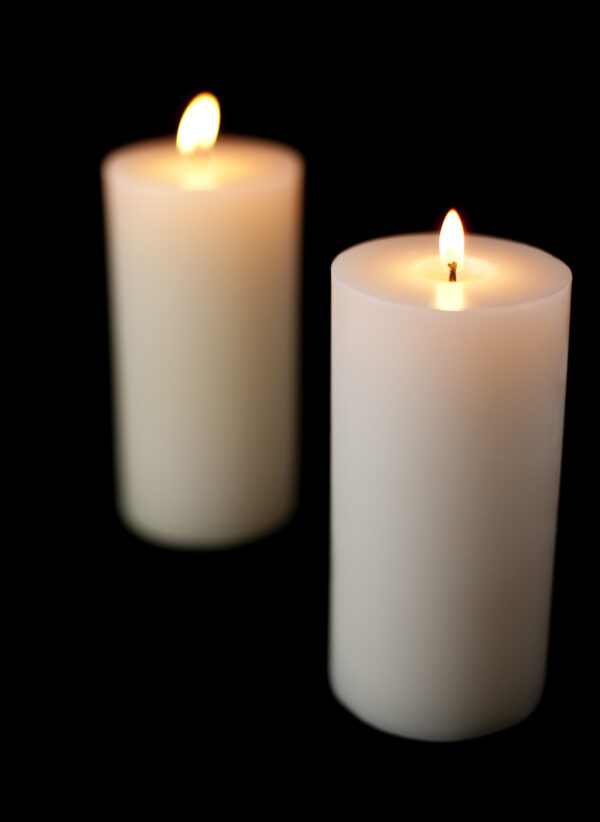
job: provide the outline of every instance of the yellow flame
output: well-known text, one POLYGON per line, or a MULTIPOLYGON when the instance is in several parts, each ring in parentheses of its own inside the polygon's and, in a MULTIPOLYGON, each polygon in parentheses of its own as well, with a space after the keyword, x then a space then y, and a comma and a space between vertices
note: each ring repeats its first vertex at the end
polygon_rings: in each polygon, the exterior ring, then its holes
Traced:
POLYGON ((181 118, 177 134, 176 143, 180 152, 184 154, 190 154, 197 149, 209 150, 215 144, 220 126, 220 107, 217 99, 214 95, 205 92, 196 96, 188 105, 181 118))
POLYGON ((457 271, 460 271, 464 260, 464 230, 458 213, 453 209, 448 212, 441 228, 439 240, 440 261, 445 273, 448 274, 449 266, 454 262, 457 267, 457 271))

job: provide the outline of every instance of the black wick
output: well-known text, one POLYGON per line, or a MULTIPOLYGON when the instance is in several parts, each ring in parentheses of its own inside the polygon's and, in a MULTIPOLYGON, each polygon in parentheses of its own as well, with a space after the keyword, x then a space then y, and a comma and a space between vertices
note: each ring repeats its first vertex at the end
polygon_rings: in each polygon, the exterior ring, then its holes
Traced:
POLYGON ((456 282, 457 263, 456 262, 447 263, 450 270, 449 277, 449 282, 456 282))

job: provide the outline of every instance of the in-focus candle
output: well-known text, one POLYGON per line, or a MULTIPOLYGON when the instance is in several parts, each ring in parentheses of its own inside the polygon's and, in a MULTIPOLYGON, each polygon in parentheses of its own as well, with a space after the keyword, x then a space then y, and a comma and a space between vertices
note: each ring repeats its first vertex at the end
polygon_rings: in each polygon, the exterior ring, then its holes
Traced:
POLYGON ((464 260, 456 242, 449 259, 440 256, 436 233, 383 238, 343 251, 332 264, 332 533, 329 666, 331 687, 341 702, 363 720, 390 733, 428 740, 454 740, 486 734, 518 722, 532 711, 541 697, 545 674, 566 385, 571 273, 565 264, 537 248, 491 237, 467 236, 464 260))

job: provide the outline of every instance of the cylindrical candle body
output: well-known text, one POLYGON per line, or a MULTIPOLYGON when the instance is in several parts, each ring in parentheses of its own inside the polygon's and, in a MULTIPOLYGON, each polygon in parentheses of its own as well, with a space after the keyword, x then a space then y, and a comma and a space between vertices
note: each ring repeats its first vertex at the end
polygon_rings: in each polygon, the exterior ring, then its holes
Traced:
POLYGON ((506 727, 527 716, 538 703, 544 684, 561 455, 566 377, 571 274, 566 266, 543 252, 519 244, 474 237, 468 243, 478 256, 462 285, 461 310, 436 308, 446 284, 428 275, 436 249, 436 235, 416 235, 364 244, 341 254, 332 266, 332 541, 330 623, 330 683, 339 700, 362 719, 383 730, 410 737, 440 741, 474 737, 506 727))
POLYGON ((178 156, 173 140, 153 140, 116 150, 103 162, 103 176, 113 339, 114 393, 118 505, 125 522, 148 539, 181 547, 224 546, 257 537, 283 523, 293 510, 296 496, 299 275, 302 206, 303 160, 293 149, 266 141, 241 138, 222 138, 206 159, 195 160, 178 156))

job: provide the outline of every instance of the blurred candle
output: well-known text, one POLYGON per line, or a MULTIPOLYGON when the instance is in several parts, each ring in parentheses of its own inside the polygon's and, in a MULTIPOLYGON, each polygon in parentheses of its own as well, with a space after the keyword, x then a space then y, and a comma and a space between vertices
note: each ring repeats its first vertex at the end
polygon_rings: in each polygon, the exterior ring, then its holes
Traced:
POLYGON ((128 526, 150 540, 181 547, 225 546, 258 537, 284 523, 293 511, 296 499, 299 266, 304 164, 296 150, 270 141, 237 137, 216 138, 221 113, 213 95, 199 95, 184 113, 177 139, 155 139, 120 148, 104 159, 102 169, 112 322, 118 507, 128 526))
POLYGON ((462 259, 461 237, 438 251, 438 235, 422 234, 383 238, 343 251, 332 264, 332 546, 330 620, 330 683, 339 700, 364 721, 395 734, 429 740, 454 740, 482 735, 514 724, 533 711, 544 685, 561 455, 567 362, 571 275, 566 265, 541 250, 492 237, 467 236, 468 255, 462 259))

